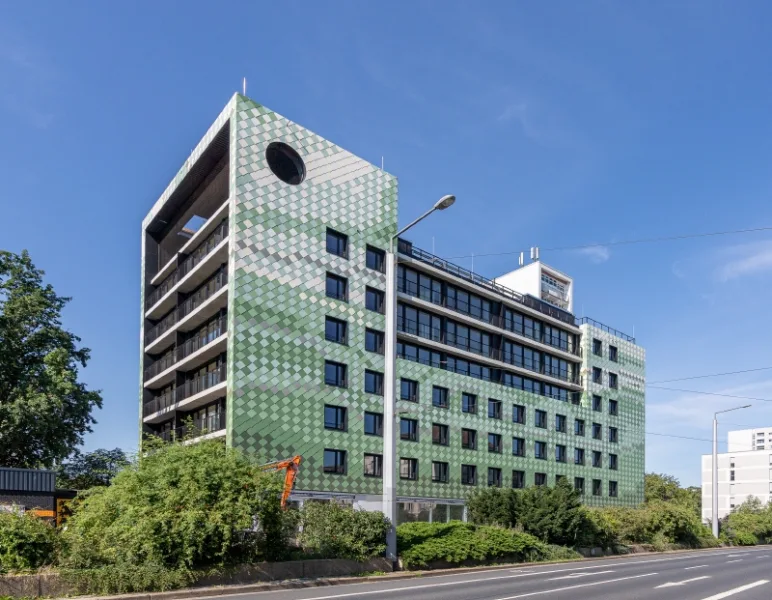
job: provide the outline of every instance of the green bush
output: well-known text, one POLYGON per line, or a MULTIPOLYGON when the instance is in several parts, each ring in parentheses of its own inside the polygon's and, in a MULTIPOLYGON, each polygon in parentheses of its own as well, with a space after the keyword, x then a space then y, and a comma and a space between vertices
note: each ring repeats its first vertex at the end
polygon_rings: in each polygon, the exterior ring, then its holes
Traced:
POLYGON ((64 569, 60 572, 65 580, 75 586, 79 593, 99 595, 128 593, 152 591, 166 591, 185 587, 191 585, 195 580, 195 572, 185 569, 170 569, 162 566, 151 564, 123 566, 110 565, 87 569, 64 569))
POLYGON ((397 529, 398 545, 404 566, 409 569, 426 567, 439 560, 453 566, 469 563, 495 562, 500 560, 515 561, 529 561, 549 559, 551 555, 549 547, 531 535, 493 526, 480 526, 456 521, 444 524, 408 523, 402 525, 397 529))
POLYGON ((56 536, 54 528, 45 522, 28 514, 18 514, 4 511, 0 516, 0 572, 35 569, 53 562, 56 543, 56 536))
POLYGON ((390 526, 388 519, 380 512, 360 511, 334 503, 307 502, 301 512, 300 521, 302 529, 299 538, 303 550, 324 558, 345 558, 363 561, 383 553, 386 548, 386 535, 390 526))
POLYGON ((551 544, 547 546, 547 553, 543 560, 555 561, 570 560, 582 559, 582 555, 572 548, 551 544))
MULTIPOLYGON (((282 517, 278 505, 282 485, 277 475, 265 473, 236 450, 227 449, 218 439, 189 445, 179 444, 146 447, 144 457, 119 472, 109 487, 94 488, 84 493, 78 503, 63 535, 63 566, 78 569, 91 569, 114 565, 117 573, 131 572, 134 566, 169 570, 175 572, 237 562, 247 562, 260 557, 276 557, 286 550, 283 527, 276 522, 282 517), (257 514, 261 535, 255 531, 253 518, 257 514)), ((111 577, 114 573, 107 569, 105 577, 111 577)))
POLYGON ((756 536, 751 533, 747 532, 739 532, 734 536, 733 541, 736 544, 742 546, 755 546, 758 542, 756 536))

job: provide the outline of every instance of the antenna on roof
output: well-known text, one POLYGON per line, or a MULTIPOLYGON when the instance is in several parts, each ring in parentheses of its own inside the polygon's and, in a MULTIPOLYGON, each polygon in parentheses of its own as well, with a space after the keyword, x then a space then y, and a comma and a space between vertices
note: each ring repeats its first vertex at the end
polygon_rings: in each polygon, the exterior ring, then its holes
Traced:
POLYGON ((530 252, 530 256, 532 261, 538 261, 539 259, 539 248, 537 247, 531 247, 530 252))
POLYGON ((384 170, 384 158, 382 155, 381 160, 381 170, 384 170))
POLYGON ((520 267, 524 266, 524 252, 520 252, 519 257, 519 261, 518 259, 519 265, 520 267))
POLYGON ((243 80, 243 86, 242 84, 243 91, 243 95, 246 96, 246 92, 247 86, 246 77, 244 77, 243 80))

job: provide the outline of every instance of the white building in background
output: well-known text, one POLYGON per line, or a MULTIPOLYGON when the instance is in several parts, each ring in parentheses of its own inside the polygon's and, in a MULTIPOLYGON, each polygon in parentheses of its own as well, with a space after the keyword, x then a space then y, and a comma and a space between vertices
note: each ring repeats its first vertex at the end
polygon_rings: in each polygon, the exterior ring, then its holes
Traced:
MULTIPOLYGON (((761 428, 728 432, 728 452, 718 454, 718 516, 720 520, 753 495, 765 504, 772 500, 772 428, 761 428)), ((702 521, 707 522, 712 520, 712 455, 702 455, 702 521)))

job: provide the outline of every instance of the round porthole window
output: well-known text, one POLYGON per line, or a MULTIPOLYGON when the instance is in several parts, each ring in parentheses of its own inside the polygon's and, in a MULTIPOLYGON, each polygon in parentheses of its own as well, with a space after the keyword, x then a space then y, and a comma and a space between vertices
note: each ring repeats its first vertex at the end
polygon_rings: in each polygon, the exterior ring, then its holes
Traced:
POLYGON ((271 170, 279 179, 288 184, 295 185, 299 184, 304 180, 306 173, 305 165, 299 154, 290 146, 282 142, 271 142, 266 149, 266 159, 271 170))

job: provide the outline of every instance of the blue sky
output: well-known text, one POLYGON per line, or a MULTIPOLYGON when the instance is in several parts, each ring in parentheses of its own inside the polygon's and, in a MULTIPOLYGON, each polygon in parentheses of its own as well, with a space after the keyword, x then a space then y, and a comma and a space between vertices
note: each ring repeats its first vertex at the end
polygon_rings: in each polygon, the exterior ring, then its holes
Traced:
MULTIPOLYGON (((136 447, 137 427, 140 222, 244 76, 251 97, 376 164, 382 161, 400 180, 400 223, 407 223, 445 192, 458 195, 458 204, 414 230, 415 243, 442 256, 476 255, 474 270, 493 277, 515 267, 516 255, 478 256, 512 251, 771 225, 772 81, 769 76, 772 5, 761 2, 622 2, 482 3, 448 2, 222 3, 15 3, 2 1, 0 29, 0 247, 17 252, 26 247, 60 293, 73 297, 64 321, 94 353, 84 379, 102 392, 106 401, 85 447, 136 447)), ((649 381, 772 365, 769 341, 772 259, 772 233, 759 233, 674 242, 542 253, 543 260, 575 277, 576 311, 632 334, 647 348, 649 381)), ((744 403, 734 399, 649 389, 647 431, 708 439, 712 411, 744 403)), ((699 483, 699 454, 710 451, 710 443, 650 435, 647 439, 647 469, 674 474, 687 484, 699 483)), ((772 399, 772 371, 679 383, 672 387, 772 399)), ((736 425, 772 425, 772 403, 755 401, 753 408, 726 417, 736 425)))

